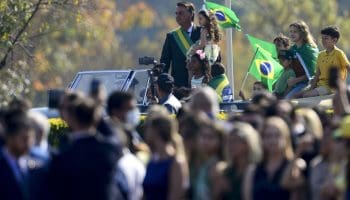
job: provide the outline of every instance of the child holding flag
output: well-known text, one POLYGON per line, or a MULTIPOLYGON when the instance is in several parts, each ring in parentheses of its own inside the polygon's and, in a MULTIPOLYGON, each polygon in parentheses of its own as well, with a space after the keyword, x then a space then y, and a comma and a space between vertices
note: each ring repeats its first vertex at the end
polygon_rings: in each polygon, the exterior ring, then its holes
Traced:
POLYGON ((278 56, 279 59, 281 64, 284 68, 284 69, 280 77, 276 83, 274 84, 274 88, 273 93, 279 98, 283 98, 288 92, 291 88, 292 86, 287 84, 288 80, 289 80, 296 77, 295 73, 291 66, 293 57, 293 55, 290 51, 286 50, 280 50, 278 56))

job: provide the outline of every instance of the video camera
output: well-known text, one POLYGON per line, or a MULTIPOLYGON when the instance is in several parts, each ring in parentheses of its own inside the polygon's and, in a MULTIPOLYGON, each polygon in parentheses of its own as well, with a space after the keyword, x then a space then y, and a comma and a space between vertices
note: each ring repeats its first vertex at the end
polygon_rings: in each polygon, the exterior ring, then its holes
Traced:
POLYGON ((143 57, 139 58, 139 64, 142 65, 153 65, 153 66, 148 72, 150 79, 150 86, 152 95, 152 99, 153 98, 157 97, 157 93, 155 89, 155 86, 157 83, 158 76, 162 73, 163 73, 163 69, 165 66, 165 64, 163 63, 159 63, 152 57, 144 56, 146 57, 143 57))

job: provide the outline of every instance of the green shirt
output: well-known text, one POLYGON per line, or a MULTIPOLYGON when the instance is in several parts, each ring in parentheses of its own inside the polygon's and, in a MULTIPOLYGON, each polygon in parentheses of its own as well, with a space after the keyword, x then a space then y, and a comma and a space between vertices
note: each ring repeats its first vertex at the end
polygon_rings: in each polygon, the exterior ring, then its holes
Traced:
POLYGON ((275 84, 274 83, 274 88, 273 92, 277 94, 277 96, 283 96, 288 86, 287 84, 287 80, 291 78, 295 78, 296 76, 294 70, 290 68, 286 69, 284 69, 282 74, 275 84))
POLYGON ((299 53, 303 60, 308 70, 311 77, 315 75, 316 70, 317 56, 318 58, 319 51, 317 47, 314 47, 309 44, 305 44, 300 47, 299 48, 295 45, 292 46, 290 50, 295 53, 299 53))

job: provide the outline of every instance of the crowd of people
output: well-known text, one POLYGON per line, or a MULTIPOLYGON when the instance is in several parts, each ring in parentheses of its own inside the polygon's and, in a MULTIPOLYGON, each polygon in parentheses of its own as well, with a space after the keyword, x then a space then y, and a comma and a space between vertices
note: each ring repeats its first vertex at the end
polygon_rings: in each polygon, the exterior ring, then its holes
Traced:
POLYGON ((322 28, 322 43, 325 49, 320 54, 305 22, 297 22, 290 25, 290 38, 280 34, 275 40, 279 59, 284 68, 281 78, 276 82, 273 93, 267 92, 264 82, 254 82, 251 103, 240 113, 225 113, 225 119, 218 119, 220 102, 232 102, 232 90, 225 74, 225 67, 220 62, 220 33, 212 12, 202 9, 198 14, 200 27, 194 25, 195 11, 193 4, 188 2, 179 2, 176 8, 176 20, 181 27, 167 34, 162 53, 161 62, 165 63, 166 73, 171 67, 171 74, 161 73, 156 80, 153 90, 146 93, 151 103, 148 109, 146 119, 141 123, 135 97, 129 92, 113 91, 107 99, 101 85, 88 96, 77 91, 65 91, 59 102, 60 117, 67 123, 69 130, 60 140, 57 147, 47 142, 50 128, 47 118, 41 114, 30 110, 30 103, 22 99, 15 99, 0 111, 0 200, 63 199, 90 199, 165 200, 192 199, 196 200, 215 199, 275 200, 288 199, 350 199, 350 166, 347 162, 350 158, 350 90, 344 81, 350 66, 345 54, 335 46, 340 36, 339 30, 335 27, 322 28), (335 92, 332 111, 325 111, 314 108, 298 108, 282 98, 305 97, 328 94, 335 92), (296 54, 304 60, 306 68, 296 68, 294 64, 296 54), (332 65, 339 70, 331 82, 329 69, 332 65), (311 87, 304 90, 312 76, 311 87))
POLYGON ((15 100, 1 110, 0 189, 0 199, 176 199, 342 199, 349 198, 349 177, 350 123, 349 108, 350 90, 341 84, 333 100, 335 112, 331 113, 311 108, 295 108, 287 101, 278 99, 270 93, 256 91, 250 104, 242 113, 228 114, 226 120, 217 118, 219 111, 219 102, 215 91, 209 87, 200 88, 193 93, 189 101, 181 105, 175 117, 166 106, 158 105, 151 106, 143 123, 136 130, 140 116, 136 106, 136 101, 131 93, 117 91, 112 93, 107 100, 99 99, 100 95, 90 97, 78 92, 66 91, 60 102, 59 110, 61 118, 65 120, 71 130, 60 141, 59 146, 51 146, 48 142, 49 123, 44 116, 29 109, 29 104, 22 100, 15 100), (102 114, 104 110, 102 105, 106 105, 106 115, 102 114))

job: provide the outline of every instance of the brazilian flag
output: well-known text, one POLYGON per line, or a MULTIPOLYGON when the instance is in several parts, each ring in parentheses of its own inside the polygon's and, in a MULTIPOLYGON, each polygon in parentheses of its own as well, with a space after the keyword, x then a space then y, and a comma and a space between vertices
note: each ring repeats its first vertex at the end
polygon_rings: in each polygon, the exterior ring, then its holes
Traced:
POLYGON ((213 11, 217 19, 219 25, 223 28, 236 28, 237 30, 241 30, 241 28, 239 24, 239 19, 233 11, 229 8, 222 5, 211 2, 206 1, 206 3, 205 4, 207 9, 213 11))
POLYGON ((258 80, 268 87, 269 91, 272 91, 274 83, 278 80, 281 75, 283 71, 283 67, 271 56, 271 53, 260 47, 257 48, 257 49, 254 57, 249 68, 248 72, 258 80))
POLYGON ((253 48, 254 52, 256 52, 257 48, 261 48, 265 50, 269 53, 270 53, 273 58, 278 59, 276 46, 273 43, 262 40, 247 34, 246 35, 249 41, 253 48))

